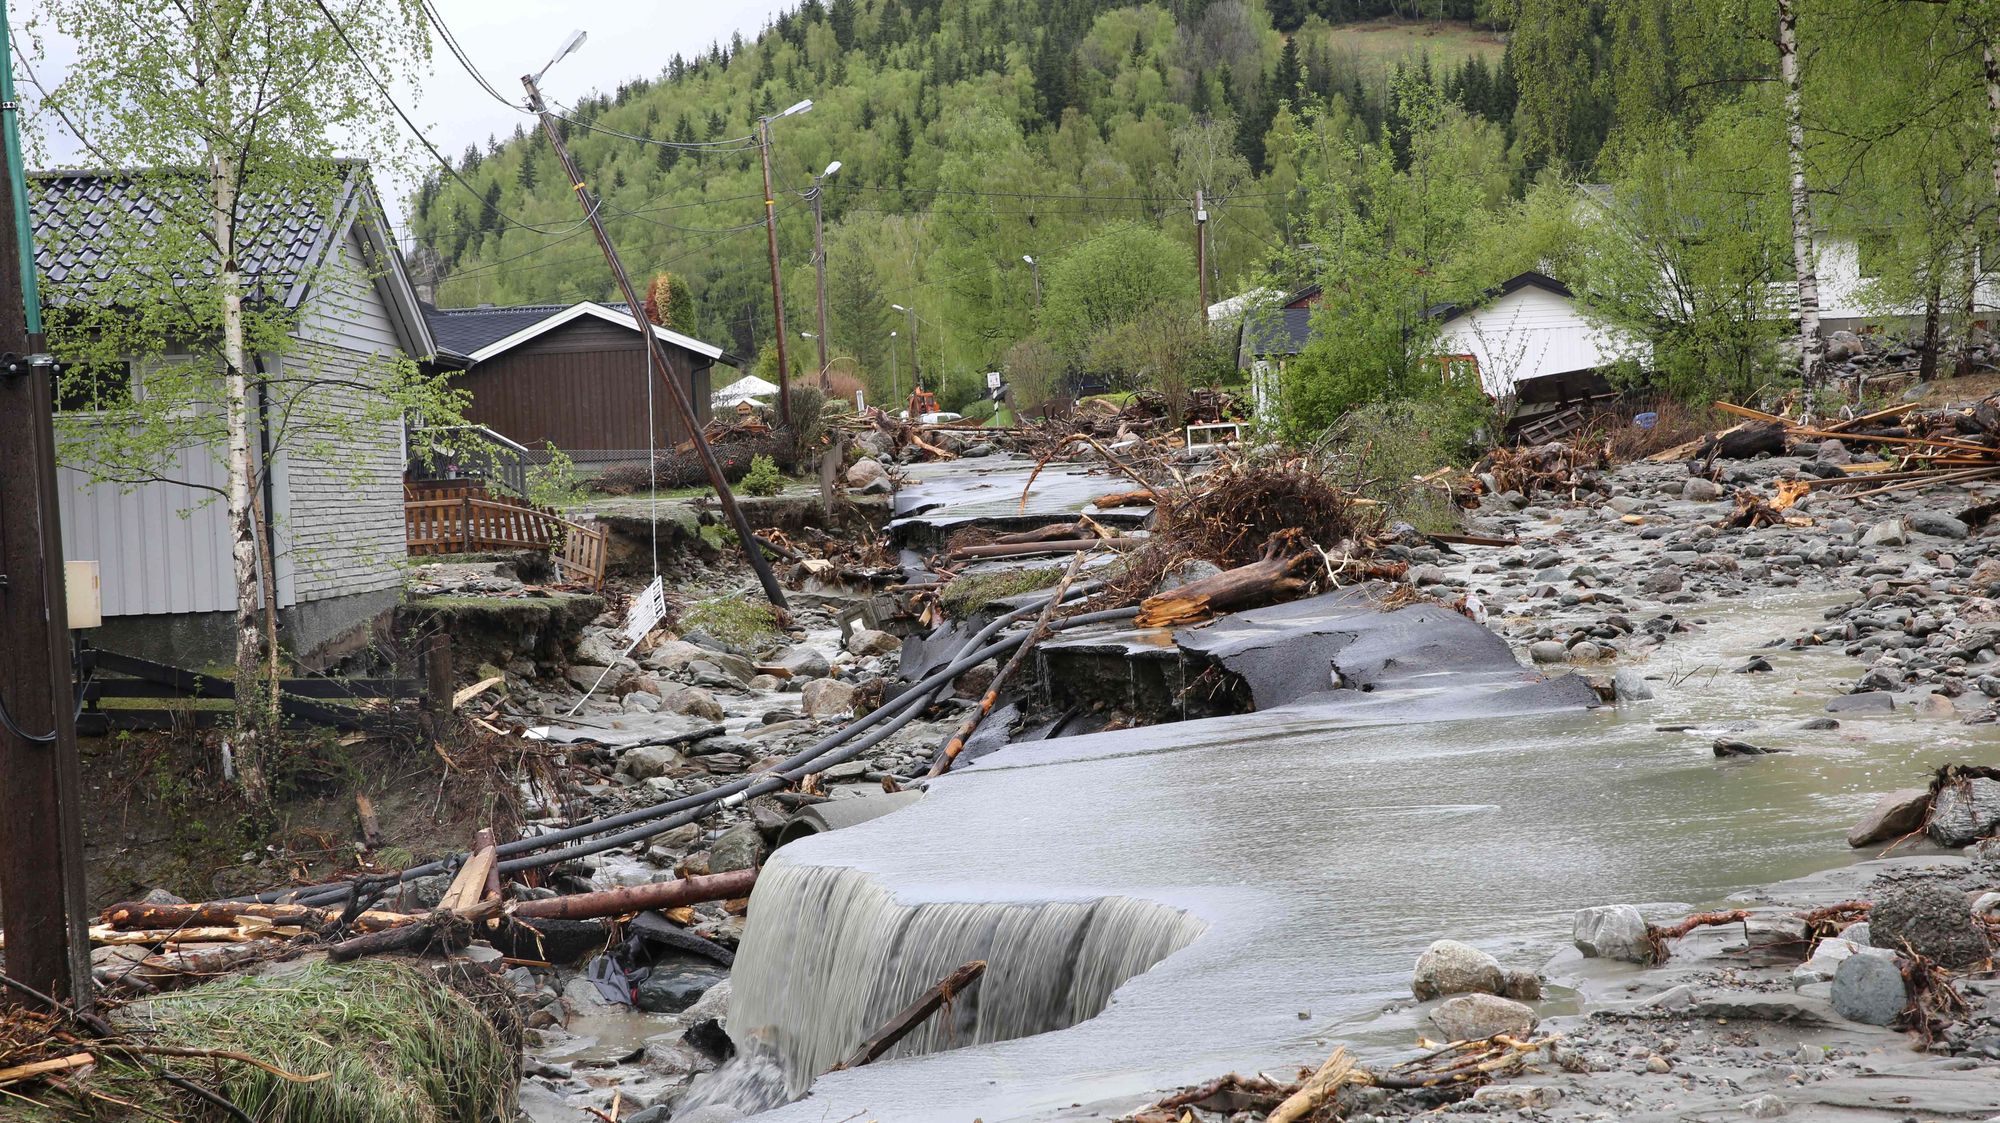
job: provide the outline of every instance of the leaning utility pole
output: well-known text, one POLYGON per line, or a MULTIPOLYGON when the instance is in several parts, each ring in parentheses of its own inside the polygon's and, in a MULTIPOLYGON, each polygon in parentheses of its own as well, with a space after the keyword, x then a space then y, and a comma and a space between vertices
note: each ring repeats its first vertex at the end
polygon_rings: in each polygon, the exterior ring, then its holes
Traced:
MULTIPOLYGON (((53 362, 45 352, 4 9, 0 5, 0 150, 6 180, 0 236, 0 355, 0 808, 0 916, 5 925, 4 974, 64 1002, 87 1002, 91 996, 77 754, 52 422, 53 362)), ((0 991, 0 999, 27 1000, 30 995, 0 991)))
POLYGON ((1199 300, 1203 322, 1208 322, 1209 298, 1207 266, 1206 227, 1208 217, 1202 189, 1197 188, 1194 197, 1194 211, 1199 300))
MULTIPOLYGON (((592 197, 537 86, 537 75, 525 75, 522 79, 529 96, 529 107, 537 116, 610 267, 633 320, 650 351, 654 365, 690 435, 718 499, 771 605, 787 607, 787 600, 731 490, 722 469, 704 435, 686 389, 673 374, 673 368, 602 221, 598 201, 592 197)), ((779 344, 782 373, 783 338, 781 325, 779 344)), ((781 389, 781 410, 785 400, 781 389)))
POLYGON ((786 350, 787 336, 783 304, 778 247, 775 225, 775 202, 772 184, 770 149, 770 118, 760 118, 759 123, 761 159, 771 282, 773 293, 775 321, 775 341, 778 369, 778 413, 781 427, 790 427, 789 369, 786 350))
POLYGON ((830 393, 826 283, 826 262, 823 229, 822 201, 824 180, 838 172, 841 166, 840 161, 833 161, 821 175, 815 177, 806 194, 811 203, 813 211, 814 251, 813 257, 816 275, 817 299, 817 332, 815 337, 819 369, 819 386, 822 391, 830 393))

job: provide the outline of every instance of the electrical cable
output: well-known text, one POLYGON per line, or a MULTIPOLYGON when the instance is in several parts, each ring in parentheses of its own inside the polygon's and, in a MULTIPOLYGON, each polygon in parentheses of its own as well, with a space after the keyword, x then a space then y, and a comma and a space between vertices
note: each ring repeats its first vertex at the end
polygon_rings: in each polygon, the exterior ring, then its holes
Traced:
POLYGON ((422 8, 450 52, 481 88, 497 101, 518 112, 529 113, 525 106, 511 101, 497 90, 470 59, 446 23, 432 0, 421 0, 422 8))
POLYGON ((358 66, 409 130, 450 176, 474 198, 478 200, 484 211, 518 227, 547 235, 568 234, 588 224, 587 219, 566 227, 548 228, 523 221, 485 202, 483 195, 467 181, 421 130, 395 99, 388 88, 350 38, 324 0, 313 1, 358 66))
MULTIPOLYGON (((786 785, 808 772, 816 771, 867 750, 926 708, 915 704, 971 667, 1025 640, 1026 633, 985 644, 998 630, 1040 611, 1044 601, 1038 600, 999 617, 968 639, 953 662, 912 685, 895 699, 780 762, 769 772, 746 776, 687 796, 499 845, 496 855, 506 858, 627 828, 607 843, 604 839, 559 851, 560 858, 518 859, 500 864, 501 872, 513 872, 612 848, 660 833, 694 819, 677 816, 728 801, 731 805, 786 785), (895 727, 866 739, 863 746, 832 760, 828 757, 855 735, 893 718, 895 727), (776 785, 747 795, 749 788, 768 783, 776 785), (671 824, 660 825, 668 817, 675 817, 671 824)), ((266 902, 291 898, 302 904, 323 905, 342 898, 348 891, 347 881, 309 887, 270 890, 245 899, 266 902)), ((466 857, 463 853, 405 869, 397 877, 399 883, 447 871, 466 857)), ((1051 625, 1051 631, 1132 616, 1134 608, 1080 615, 1051 625)), ((1101 583, 1074 585, 1065 596, 1066 602, 1095 591, 1101 583)))

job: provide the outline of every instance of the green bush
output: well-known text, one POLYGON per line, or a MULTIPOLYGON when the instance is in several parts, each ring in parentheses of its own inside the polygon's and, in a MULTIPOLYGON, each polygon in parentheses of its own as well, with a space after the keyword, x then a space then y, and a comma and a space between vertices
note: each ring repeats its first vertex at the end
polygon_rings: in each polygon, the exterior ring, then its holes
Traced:
POLYGON ((784 479, 772 458, 764 455, 756 455, 739 485, 739 489, 752 496, 774 496, 783 489, 784 479))
POLYGON ((1458 512, 1445 491, 1416 481, 1417 477, 1469 461, 1483 414, 1466 395, 1425 399, 1378 402, 1351 408, 1325 434, 1325 449, 1335 464, 1335 482, 1381 504, 1390 521, 1404 521, 1426 533, 1450 533, 1462 528, 1458 512))
POLYGON ((546 463, 534 465, 526 474, 527 500, 537 506, 558 509, 581 504, 587 498, 584 483, 576 473, 572 459, 551 442, 547 447, 548 459, 546 463))

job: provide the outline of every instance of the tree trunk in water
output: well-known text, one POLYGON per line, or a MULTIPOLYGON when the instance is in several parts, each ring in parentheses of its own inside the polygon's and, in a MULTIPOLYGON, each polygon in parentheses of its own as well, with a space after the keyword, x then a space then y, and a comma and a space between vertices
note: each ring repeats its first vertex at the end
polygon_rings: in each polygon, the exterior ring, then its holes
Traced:
POLYGON ((233 156, 216 156, 210 167, 214 232, 219 256, 227 433, 228 508, 236 598, 236 719, 235 760, 242 792, 252 804, 262 805, 268 800, 263 741, 275 728, 275 698, 260 680, 264 651, 255 521, 252 509, 251 439, 241 270, 235 254, 235 236, 238 164, 233 156))
POLYGON ((1814 238, 1805 169, 1803 115, 1796 32, 1797 18, 1793 0, 1778 0, 1778 49, 1787 124, 1787 144, 1790 172, 1791 220, 1796 274, 1802 384, 1809 390, 1817 387, 1822 373, 1824 345, 1820 337, 1820 315, 1814 238))
POLYGON ((1926 290, 1924 330, 1919 371, 1919 382, 1930 383, 1937 377, 1939 352, 1941 348, 1941 305, 1943 297, 1941 281, 1933 275, 1926 290))

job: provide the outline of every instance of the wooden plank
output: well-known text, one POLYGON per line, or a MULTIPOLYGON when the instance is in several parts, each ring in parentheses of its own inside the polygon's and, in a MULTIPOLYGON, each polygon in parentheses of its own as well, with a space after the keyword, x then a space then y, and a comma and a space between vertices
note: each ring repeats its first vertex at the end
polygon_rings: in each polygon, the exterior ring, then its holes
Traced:
POLYGON ((460 868, 439 903, 439 908, 454 911, 468 908, 483 898, 489 873, 494 870, 497 859, 493 831, 483 827, 476 835, 472 854, 460 868))
POLYGON ((1723 401, 1717 401, 1712 404, 1716 409, 1736 415, 1756 420, 1785 424, 1789 424, 1784 418, 1765 412, 1723 401))
POLYGON ((988 963, 982 960, 974 960, 965 964, 921 994, 913 1003, 885 1024, 858 1047, 846 1060, 835 1066, 835 1071, 863 1066, 883 1055, 951 1000, 975 983, 984 973, 988 963))

